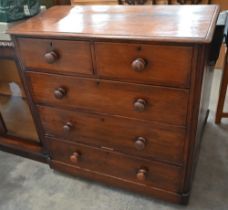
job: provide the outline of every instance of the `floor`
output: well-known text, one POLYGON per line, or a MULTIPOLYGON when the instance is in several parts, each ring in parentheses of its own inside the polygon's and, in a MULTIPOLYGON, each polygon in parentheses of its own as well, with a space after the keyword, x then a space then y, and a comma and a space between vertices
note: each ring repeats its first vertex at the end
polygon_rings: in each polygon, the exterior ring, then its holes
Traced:
POLYGON ((93 210, 175 210, 228 210, 228 158, 228 120, 224 120, 221 126, 214 125, 214 112, 217 101, 217 96, 221 71, 215 71, 211 104, 211 112, 205 132, 199 161, 194 182, 193 189, 189 205, 187 207, 172 204, 153 199, 142 197, 138 195, 115 189, 91 182, 78 179, 52 171, 47 165, 2 152, 0 152, 0 210, 93 210))

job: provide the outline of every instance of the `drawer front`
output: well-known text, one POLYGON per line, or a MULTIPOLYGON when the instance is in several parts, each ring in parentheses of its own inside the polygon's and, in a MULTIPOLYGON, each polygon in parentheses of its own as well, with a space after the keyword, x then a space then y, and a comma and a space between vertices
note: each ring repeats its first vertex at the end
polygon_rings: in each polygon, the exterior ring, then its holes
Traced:
POLYGON ((48 142, 48 146, 51 154, 51 159, 59 161, 76 167, 90 170, 110 175, 116 177, 131 181, 131 182, 147 186, 151 186, 158 187, 163 189, 172 191, 177 192, 179 191, 182 174, 182 168, 174 166, 153 161, 144 161, 137 159, 131 158, 127 156, 94 148, 88 146, 84 146, 79 144, 67 144, 63 142, 50 140, 48 142))
POLYGON ((85 113, 60 110, 60 109, 38 106, 39 111, 44 131, 47 136, 68 140, 75 142, 84 143, 94 146, 108 149, 144 158, 162 160, 179 164, 183 164, 183 153, 185 138, 185 129, 177 127, 156 125, 157 124, 136 121, 118 117, 111 117, 103 115, 85 113))
POLYGON ((126 44, 114 43, 95 43, 96 60, 96 64, 97 70, 99 75, 106 77, 121 79, 128 81, 141 81, 141 82, 166 84, 172 86, 176 86, 187 87, 189 86, 193 49, 192 47, 183 46, 157 45, 126 44))
POLYGON ((67 73, 72 74, 76 73, 87 74, 92 74, 93 72, 92 62, 91 55, 90 46, 89 42, 81 41, 73 41, 57 40, 37 39, 23 38, 19 38, 18 42, 20 54, 25 67, 30 68, 41 71, 67 73))
POLYGON ((187 106, 188 98, 188 91, 184 90, 169 88, 155 87, 147 85, 139 85, 101 80, 87 79, 78 78, 56 75, 40 74, 32 72, 27 72, 30 79, 31 88, 35 102, 41 104, 46 104, 68 108, 76 108, 115 115, 117 115, 144 120, 157 121, 176 124, 180 125, 184 125, 186 121, 187 106))

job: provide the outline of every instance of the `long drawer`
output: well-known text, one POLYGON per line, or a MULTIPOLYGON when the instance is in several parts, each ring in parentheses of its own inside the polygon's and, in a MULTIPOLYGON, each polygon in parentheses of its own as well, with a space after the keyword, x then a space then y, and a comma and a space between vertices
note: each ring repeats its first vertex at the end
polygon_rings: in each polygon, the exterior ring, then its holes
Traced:
POLYGON ((191 69, 192 67, 192 62, 193 48, 189 46, 171 45, 153 45, 137 44, 115 43, 95 42, 96 65, 97 71, 100 76, 114 78, 127 81, 137 81, 145 83, 155 83, 164 84, 170 86, 189 87, 191 69))
POLYGON ((186 90, 170 88, 158 87, 147 85, 141 85, 103 80, 90 79, 86 79, 57 75, 53 75, 41 73, 29 72, 27 74, 29 79, 34 101, 39 104, 48 104, 54 106, 69 108, 75 108, 87 110, 100 113, 105 113, 143 120, 164 122, 179 125, 185 125, 187 112, 188 98, 189 92, 186 90))
POLYGON ((40 39, 22 38, 18 38, 18 44, 20 53, 23 62, 26 68, 31 68, 34 70, 62 73, 69 74, 73 74, 77 73, 84 74, 92 74, 93 72, 92 60, 91 56, 90 45, 88 41, 80 41, 58 40, 40 39))
POLYGON ((65 111, 60 109, 41 106, 38 106, 42 124, 46 136, 77 142, 84 143, 94 146, 124 153, 149 159, 157 159, 178 164, 182 164, 183 162, 184 147, 186 130, 184 128, 168 126, 136 121, 118 117, 111 117, 106 115, 102 115, 79 112, 65 111))
POLYGON ((131 181, 131 182, 142 185, 156 187, 175 192, 178 192, 180 188, 183 172, 182 168, 171 165, 161 163, 153 161, 144 161, 137 159, 132 158, 118 153, 110 152, 105 151, 91 147, 78 144, 68 144, 63 142, 52 140, 48 140, 48 146, 50 151, 51 159, 59 161, 76 167, 107 174, 111 176, 120 178, 131 181))

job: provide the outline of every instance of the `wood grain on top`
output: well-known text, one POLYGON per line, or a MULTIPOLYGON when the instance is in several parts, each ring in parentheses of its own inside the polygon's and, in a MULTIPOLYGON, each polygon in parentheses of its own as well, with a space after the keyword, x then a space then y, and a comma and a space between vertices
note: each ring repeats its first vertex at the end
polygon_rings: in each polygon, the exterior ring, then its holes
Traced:
POLYGON ((211 41, 218 15, 219 11, 219 7, 215 5, 199 5, 171 6, 160 5, 156 6, 56 6, 37 16, 14 26, 9 31, 10 34, 25 35, 37 35, 52 36, 75 37, 129 39, 138 40, 159 41, 190 42, 207 43, 211 41))

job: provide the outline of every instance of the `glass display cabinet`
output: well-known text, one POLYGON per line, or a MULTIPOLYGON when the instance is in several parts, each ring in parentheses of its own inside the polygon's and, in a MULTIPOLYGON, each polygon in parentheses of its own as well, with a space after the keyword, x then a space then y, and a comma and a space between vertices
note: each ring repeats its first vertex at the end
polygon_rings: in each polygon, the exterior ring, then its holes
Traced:
MULTIPOLYGON (((15 55, 14 46, 9 37, 3 33, 0 34, 0 149, 16 153, 36 160, 45 161, 45 156, 42 149, 42 144, 39 139, 36 127, 31 112, 26 92, 23 86, 23 82, 20 76, 19 66, 17 59, 15 55)), ((7 25, 6 23, 2 23, 0 27, 2 32, 6 29, 7 25)))

